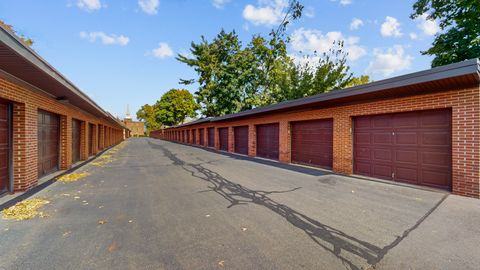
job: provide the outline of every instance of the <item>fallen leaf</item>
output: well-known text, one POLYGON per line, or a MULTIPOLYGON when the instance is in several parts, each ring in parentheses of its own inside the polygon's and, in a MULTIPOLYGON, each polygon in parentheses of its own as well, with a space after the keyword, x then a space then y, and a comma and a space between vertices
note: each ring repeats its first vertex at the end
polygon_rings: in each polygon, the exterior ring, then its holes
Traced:
POLYGON ((83 172, 79 173, 76 173, 66 174, 57 178, 57 181, 64 182, 75 182, 89 175, 89 173, 87 172, 83 172))
POLYGON ((74 199, 76 200, 81 198, 79 196, 75 196, 74 199))
POLYGON ((208 214, 204 216, 209 217, 211 216, 208 214))
POLYGON ((24 220, 33 218, 37 216, 43 217, 47 217, 48 215, 42 212, 37 211, 44 205, 49 203, 49 201, 45 199, 39 198, 35 198, 33 199, 29 199, 19 202, 12 206, 2 211, 3 215, 3 219, 24 220))
POLYGON ((247 231, 247 228, 246 227, 242 227, 241 230, 243 231, 247 231))
POLYGON ((132 220, 127 221, 130 223, 131 223, 134 221, 132 220))
POLYGON ((100 220, 99 219, 98 224, 102 225, 107 223, 107 221, 105 220, 100 220))
POLYGON ((71 232, 72 231, 67 231, 63 233, 63 237, 64 237, 68 236, 71 232))
POLYGON ((224 265, 225 261, 221 260, 223 261, 218 262, 218 264, 220 267, 224 267, 224 265))
POLYGON ((101 208, 100 209, 104 207, 103 205, 102 205, 97 208, 101 208))

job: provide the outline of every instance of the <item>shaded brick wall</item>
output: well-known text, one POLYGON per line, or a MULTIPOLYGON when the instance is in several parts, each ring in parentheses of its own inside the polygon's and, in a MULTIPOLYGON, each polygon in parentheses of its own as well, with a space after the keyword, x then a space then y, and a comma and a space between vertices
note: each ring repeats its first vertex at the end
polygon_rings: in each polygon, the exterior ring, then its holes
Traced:
POLYGON ((152 133, 152 137, 174 140, 172 132, 179 130, 187 130, 211 127, 215 127, 216 146, 218 150, 218 128, 229 127, 229 151, 233 153, 233 126, 249 125, 249 156, 256 156, 256 142, 255 125, 270 123, 279 123, 280 129, 279 162, 291 162, 290 141, 290 122, 304 120, 333 118, 334 124, 333 157, 333 171, 348 175, 353 174, 353 117, 362 115, 366 115, 446 108, 452 109, 452 192, 459 195, 480 198, 480 135, 480 90, 478 86, 473 88, 452 90, 443 92, 367 102, 322 109, 310 109, 306 110, 255 116, 221 123, 217 122, 199 124, 181 128, 174 128, 152 133))
MULTIPOLYGON (((60 152, 59 169, 62 170, 70 168, 72 164, 72 117, 82 121, 82 159, 88 158, 88 147, 89 139, 84 127, 91 123, 96 126, 100 125, 107 126, 114 131, 109 136, 109 144, 102 144, 103 149, 120 142, 123 137, 123 130, 119 127, 111 123, 104 119, 101 119, 69 104, 61 103, 47 94, 36 88, 14 78, 2 73, 0 76, 0 98, 12 103, 12 122, 13 136, 12 141, 13 159, 13 177, 14 191, 25 191, 35 186, 38 182, 37 161, 37 115, 39 109, 55 113, 60 116, 60 152)), ((95 151, 99 150, 94 146, 95 151)))

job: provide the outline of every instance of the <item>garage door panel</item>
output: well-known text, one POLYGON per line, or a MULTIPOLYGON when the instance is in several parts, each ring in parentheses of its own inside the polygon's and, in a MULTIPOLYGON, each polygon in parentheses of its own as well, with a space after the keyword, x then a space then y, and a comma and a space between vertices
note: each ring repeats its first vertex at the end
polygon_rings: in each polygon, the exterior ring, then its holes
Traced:
POLYGON ((378 132, 380 133, 375 133, 372 135, 372 144, 377 145, 388 145, 392 144, 392 136, 391 132, 378 132))
POLYGON ((425 185, 442 188, 450 184, 450 176, 451 172, 449 171, 444 171, 432 169, 425 169, 423 170, 422 171, 422 184, 425 185))
POLYGON ((422 145, 429 146, 443 146, 448 145, 450 144, 451 136, 449 132, 444 132, 438 131, 436 132, 423 132, 422 137, 422 145))
POLYGON ((228 128, 220 128, 218 129, 219 135, 219 144, 220 150, 224 151, 228 151, 228 128))
POLYGON ((373 149, 373 159, 381 162, 390 161, 390 162, 393 161, 393 154, 391 149, 381 149, 375 148, 377 149, 373 149))
POLYGON ((213 128, 208 128, 208 135, 207 133, 208 137, 208 147, 214 147, 215 145, 215 140, 214 136, 215 132, 215 128, 211 127, 213 128))
POLYGON ((395 144, 399 146, 414 146, 418 145, 418 136, 417 132, 410 132, 400 131, 396 131, 394 136, 393 136, 395 139, 395 144))
POLYGON ((38 135, 37 139, 38 153, 38 176, 40 177, 55 171, 58 170, 59 148, 59 119, 58 115, 44 111, 38 111, 38 121, 37 125, 38 135))
POLYGON ((415 166, 404 166, 397 164, 395 171, 395 180, 396 180, 400 182, 414 183, 414 184, 418 182, 418 168, 415 166))
POLYGON ((371 167, 373 167, 372 176, 384 179, 392 179, 392 172, 393 168, 391 165, 387 164, 382 164, 376 163, 371 167))
POLYGON ((451 115, 449 111, 445 111, 442 113, 437 112, 439 111, 426 111, 421 114, 421 123, 422 127, 449 127, 450 125, 451 119, 451 115))
POLYGON ((241 126, 237 127, 234 127, 234 151, 239 154, 248 155, 248 126, 241 126))
POLYGON ((354 173, 355 173, 403 182, 439 187, 451 190, 451 110, 418 111, 385 115, 362 116, 354 118, 354 173), (389 119, 392 124, 390 128, 385 128, 389 124, 383 123, 389 119), (392 157, 390 160, 388 153, 385 149, 391 149, 392 157), (373 143, 369 142, 366 134, 370 134, 373 143), (371 128, 366 125, 367 121, 374 123, 371 128), (368 172, 368 162, 372 169, 368 172), (371 153, 372 158, 368 158, 371 153), (389 162, 388 166, 384 162, 389 162))
POLYGON ((292 162, 317 166, 325 168, 331 169, 333 164, 333 119, 323 119, 321 120, 315 120, 296 122, 291 123, 291 158, 292 162))
POLYGON ((392 125, 391 116, 387 115, 382 115, 372 119, 372 123, 371 127, 374 128, 387 128, 392 127, 392 125))
POLYGON ((416 149, 410 150, 404 149, 406 150, 402 149, 400 150, 396 150, 395 153, 395 158, 394 162, 398 163, 402 162, 406 163, 410 163, 417 164, 418 160, 418 152, 416 149))
POLYGON ((205 143, 204 129, 199 129, 199 133, 200 145, 204 145, 205 143))

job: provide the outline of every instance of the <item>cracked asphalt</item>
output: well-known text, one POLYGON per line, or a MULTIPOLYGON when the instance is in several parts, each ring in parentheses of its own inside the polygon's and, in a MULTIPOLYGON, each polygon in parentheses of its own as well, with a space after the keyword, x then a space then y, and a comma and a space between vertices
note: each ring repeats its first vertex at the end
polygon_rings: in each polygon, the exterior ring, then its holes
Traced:
POLYGON ((113 161, 103 166, 85 165, 78 170, 91 173, 88 177, 73 183, 55 183, 31 196, 46 198, 51 202, 42 209, 49 217, 20 221, 0 220, 0 269, 477 269, 480 264, 480 200, 461 197, 438 192, 388 184, 338 175, 325 171, 238 156, 217 153, 194 147, 148 138, 130 138, 124 148, 113 154, 113 161))

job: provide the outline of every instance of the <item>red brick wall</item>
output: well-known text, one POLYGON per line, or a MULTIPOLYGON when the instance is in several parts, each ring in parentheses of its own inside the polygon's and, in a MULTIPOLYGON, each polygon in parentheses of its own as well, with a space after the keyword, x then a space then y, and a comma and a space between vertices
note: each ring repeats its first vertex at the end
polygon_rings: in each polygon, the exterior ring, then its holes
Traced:
POLYGON ((96 125, 100 124, 111 127, 115 130, 115 137, 111 139, 109 144, 104 144, 105 148, 122 141, 122 130, 119 126, 97 117, 69 104, 59 102, 47 94, 36 88, 7 75, 3 74, 0 77, 0 98, 7 100, 13 104, 13 115, 12 119, 13 137, 12 145, 13 151, 13 175, 14 191, 25 191, 35 186, 38 182, 37 167, 37 115, 39 109, 55 113, 60 115, 60 157, 59 166, 61 170, 70 168, 72 164, 71 154, 72 134, 72 118, 78 119, 82 121, 83 138, 82 145, 83 159, 87 158, 88 154, 88 133, 84 131, 85 124, 92 123, 96 125))
MULTIPOLYGON (((290 122, 302 120, 333 118, 334 122, 333 161, 333 171, 348 175, 353 173, 353 146, 352 121, 354 116, 374 114, 388 113, 445 108, 452 108, 452 189, 454 194, 472 197, 480 198, 480 135, 480 88, 476 88, 463 89, 384 100, 374 101, 351 105, 347 105, 322 109, 315 109, 258 116, 220 123, 207 123, 179 128, 168 129, 164 132, 197 128, 204 128, 215 126, 216 146, 218 150, 218 132, 216 128, 249 125, 249 156, 256 156, 255 125, 269 123, 280 123, 280 162, 290 162, 290 122)), ((233 131, 229 131, 229 144, 233 144, 233 131)), ((229 145, 229 151, 233 152, 233 145, 229 145)), ((163 134, 160 134, 157 138, 165 138, 163 134)))

